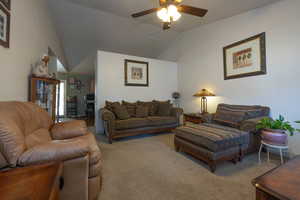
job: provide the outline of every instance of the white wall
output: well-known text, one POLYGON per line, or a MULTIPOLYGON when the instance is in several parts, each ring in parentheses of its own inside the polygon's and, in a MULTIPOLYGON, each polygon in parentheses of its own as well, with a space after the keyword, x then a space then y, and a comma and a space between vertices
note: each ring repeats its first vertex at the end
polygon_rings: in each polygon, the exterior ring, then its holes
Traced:
MULTIPOLYGON (((160 56, 161 58, 178 61, 179 69, 179 91, 183 96, 183 106, 186 112, 192 112, 199 111, 200 105, 200 100, 191 96, 199 89, 206 88, 215 93, 219 97, 209 98, 209 111, 214 112, 218 103, 222 102, 236 104, 256 104, 265 105, 271 107, 272 112, 272 116, 276 117, 280 114, 285 115, 289 121, 300 120, 300 65, 299 61, 300 43, 300 27, 299 23, 300 15, 300 1, 296 0, 285 0, 277 3, 217 22, 203 26, 185 33, 179 38, 177 43, 174 44, 160 56), (230 44, 260 33, 266 31, 267 53, 267 75, 258 76, 224 81, 223 72, 223 61, 222 48, 230 44)), ((300 141, 300 137, 294 137, 293 141, 300 141)))
MULTIPOLYGON (((145 101, 152 101, 153 99, 162 100, 166 100, 171 99, 171 94, 178 90, 177 71, 177 63, 159 60, 113 53, 101 51, 99 51, 98 55, 96 81, 96 95, 97 99, 96 108, 96 112, 105 105, 105 100, 114 101, 120 101, 124 100, 134 102, 138 100, 145 101), (149 87, 135 87, 125 86, 124 73, 124 65, 125 59, 128 59, 149 62, 149 87)), ((103 132, 101 121, 97 118, 96 123, 97 132, 103 132)), ((98 111, 95 116, 99 117, 98 111)))
POLYGON ((48 52, 48 47, 50 46, 62 62, 65 62, 64 55, 61 48, 59 40, 53 27, 54 27, 48 13, 48 6, 46 0, 12 0, 11 21, 11 29, 10 33, 11 35, 10 46, 9 50, 0 46, 0 101, 4 101, 17 100, 24 101, 28 100, 28 79, 31 69, 31 65, 35 63, 42 55, 48 52))

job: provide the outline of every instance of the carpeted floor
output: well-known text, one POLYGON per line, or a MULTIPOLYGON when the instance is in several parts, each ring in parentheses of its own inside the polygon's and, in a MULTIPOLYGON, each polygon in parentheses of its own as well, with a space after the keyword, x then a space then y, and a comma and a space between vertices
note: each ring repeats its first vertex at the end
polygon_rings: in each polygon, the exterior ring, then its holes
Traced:
POLYGON ((272 163, 263 162, 260 166, 257 161, 257 155, 251 155, 246 157, 243 162, 236 165, 230 162, 219 165, 215 174, 211 173, 205 164, 190 157, 182 153, 175 152, 173 142, 174 134, 163 134, 153 136, 125 139, 115 142, 111 145, 101 141, 100 144, 104 158, 104 170, 103 168, 104 180, 103 189, 99 200, 255 200, 255 192, 254 188, 251 184, 251 180, 276 166, 277 160, 272 163))

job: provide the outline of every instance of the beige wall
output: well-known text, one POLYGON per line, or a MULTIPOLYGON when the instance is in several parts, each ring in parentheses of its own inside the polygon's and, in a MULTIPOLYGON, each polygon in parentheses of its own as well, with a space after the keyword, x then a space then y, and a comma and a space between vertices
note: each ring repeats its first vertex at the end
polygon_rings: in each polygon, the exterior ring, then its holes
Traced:
POLYGON ((48 45, 58 55, 60 60, 65 63, 63 52, 58 38, 48 12, 48 6, 46 0, 12 0, 11 21, 11 33, 10 48, 6 49, 0 46, 0 101, 17 100, 26 101, 28 97, 28 79, 31 69, 31 65, 35 63, 43 54, 48 52, 48 45))
MULTIPOLYGON (((202 88, 206 88, 217 94, 217 97, 208 98, 209 112, 215 112, 217 104, 223 102, 233 104, 244 104, 265 105, 270 107, 272 116, 277 118, 279 114, 285 115, 286 119, 292 122, 300 119, 300 94, 299 89, 300 81, 299 77, 300 71, 299 63, 300 41, 299 37, 300 33, 299 18, 300 20, 300 1, 296 0, 286 0, 236 16, 203 26, 185 33, 160 57, 164 59, 174 60, 178 61, 179 87, 179 91, 182 95, 182 105, 186 112, 195 112, 200 110, 200 99, 192 97, 194 93, 202 88), (223 69, 223 47, 262 32, 266 32, 267 66, 267 75, 249 77, 245 78, 229 80, 224 80, 223 69)), ((290 141, 291 151, 295 154, 300 154, 300 134, 296 134, 290 141)), ((293 123, 298 129, 300 126, 293 123)))
POLYGON ((102 51, 98 51, 96 74, 96 129, 98 134, 103 132, 102 122, 99 118, 99 109, 105 105, 105 101, 121 101, 123 100, 131 102, 142 101, 163 100, 167 100, 171 99, 172 93, 178 90, 177 69, 177 64, 173 62, 147 58, 115 53, 102 51), (125 59, 149 62, 149 87, 141 87, 125 86, 124 73, 124 65, 125 59))

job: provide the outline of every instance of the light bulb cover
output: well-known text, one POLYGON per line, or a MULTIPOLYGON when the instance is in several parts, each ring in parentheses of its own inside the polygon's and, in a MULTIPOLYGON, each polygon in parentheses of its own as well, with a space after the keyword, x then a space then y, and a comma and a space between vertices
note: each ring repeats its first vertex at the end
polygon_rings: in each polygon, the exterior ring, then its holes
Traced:
POLYGON ((161 8, 163 9, 160 9, 157 13, 158 18, 162 20, 164 22, 169 22, 168 10, 165 8, 161 8))

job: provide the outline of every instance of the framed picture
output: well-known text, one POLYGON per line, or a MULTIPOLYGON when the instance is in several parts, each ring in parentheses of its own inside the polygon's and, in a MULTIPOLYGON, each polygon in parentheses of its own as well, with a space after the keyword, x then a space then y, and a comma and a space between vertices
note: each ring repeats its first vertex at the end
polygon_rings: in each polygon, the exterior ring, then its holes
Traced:
POLYGON ((128 86, 141 86, 148 87, 149 85, 149 64, 148 62, 144 62, 131 60, 125 60, 125 85, 128 86))
POLYGON ((224 60, 224 80, 240 78, 251 76, 262 75, 267 73, 266 66, 266 51, 265 32, 260 34, 252 37, 242 41, 232 44, 228 46, 223 48, 224 60))
POLYGON ((0 0, 0 1, 9 11, 11 8, 11 0, 0 0))
POLYGON ((8 11, 0 4, 0 45, 1 45, 6 48, 9 48, 10 32, 10 15, 8 11))

